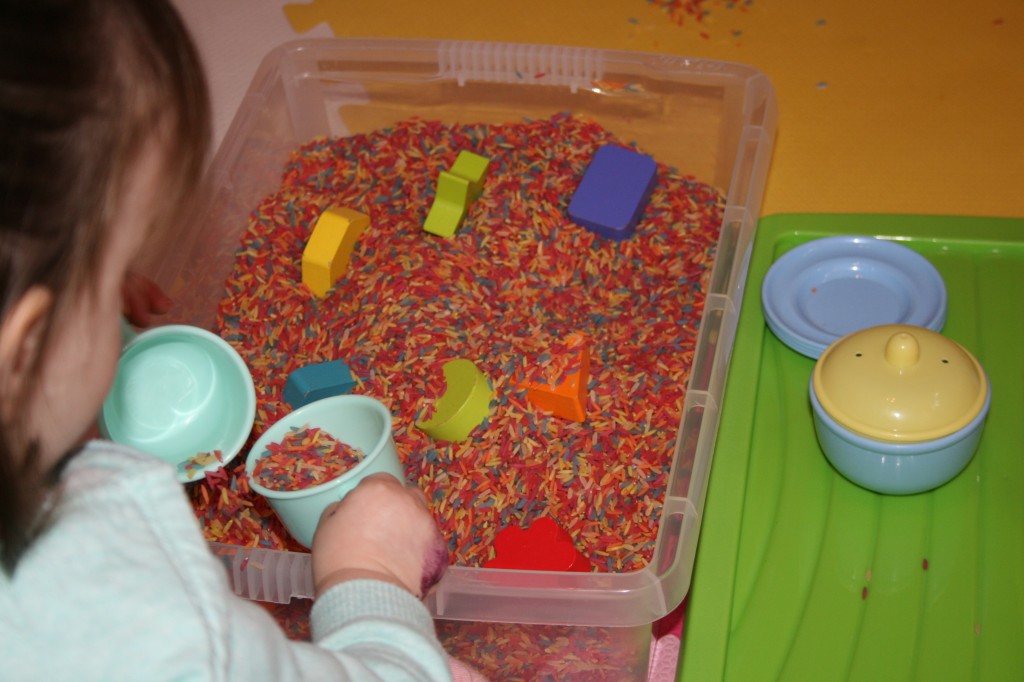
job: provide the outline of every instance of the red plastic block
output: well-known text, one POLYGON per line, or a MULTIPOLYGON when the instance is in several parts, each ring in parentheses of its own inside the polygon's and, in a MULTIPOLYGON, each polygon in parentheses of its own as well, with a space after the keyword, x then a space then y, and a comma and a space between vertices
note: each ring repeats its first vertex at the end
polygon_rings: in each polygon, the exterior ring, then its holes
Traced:
POLYGON ((562 370, 558 376, 548 376, 544 378, 521 381, 519 386, 526 389, 528 399, 531 403, 560 417, 579 422, 586 421, 590 360, 589 343, 584 335, 573 333, 564 342, 564 351, 572 354, 567 358, 556 358, 564 361, 564 366, 557 367, 562 370))
POLYGON ((494 541, 496 557, 484 563, 484 568, 494 568, 524 570, 588 572, 591 568, 590 563, 574 546, 571 536, 552 519, 547 517, 543 517, 533 522, 527 529, 508 527, 499 532, 494 541))

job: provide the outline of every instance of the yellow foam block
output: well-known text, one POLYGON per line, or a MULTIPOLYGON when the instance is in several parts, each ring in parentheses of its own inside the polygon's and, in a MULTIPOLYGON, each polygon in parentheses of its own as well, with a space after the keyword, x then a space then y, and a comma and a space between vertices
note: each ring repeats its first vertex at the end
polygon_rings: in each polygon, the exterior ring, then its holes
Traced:
POLYGON ((318 298, 323 298, 339 279, 347 267, 355 244, 363 232, 369 225, 369 217, 362 213, 343 207, 330 207, 319 216, 304 250, 302 258, 302 281, 318 298))

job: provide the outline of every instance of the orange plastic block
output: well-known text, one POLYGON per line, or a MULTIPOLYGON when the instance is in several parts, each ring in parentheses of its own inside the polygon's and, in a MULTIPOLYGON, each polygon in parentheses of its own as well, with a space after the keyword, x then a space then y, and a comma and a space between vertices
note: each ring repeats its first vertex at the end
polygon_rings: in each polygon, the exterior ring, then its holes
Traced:
POLYGON ((560 417, 583 423, 586 419, 590 361, 590 353, 586 337, 580 334, 572 334, 564 342, 570 354, 568 358, 560 358, 564 361, 557 376, 521 381, 520 386, 526 389, 527 398, 531 403, 560 417))
POLYGON ((302 281, 318 298, 324 298, 341 276, 348 266, 352 252, 357 241, 363 232, 369 225, 369 216, 351 209, 335 206, 327 209, 319 216, 304 250, 302 258, 302 281))

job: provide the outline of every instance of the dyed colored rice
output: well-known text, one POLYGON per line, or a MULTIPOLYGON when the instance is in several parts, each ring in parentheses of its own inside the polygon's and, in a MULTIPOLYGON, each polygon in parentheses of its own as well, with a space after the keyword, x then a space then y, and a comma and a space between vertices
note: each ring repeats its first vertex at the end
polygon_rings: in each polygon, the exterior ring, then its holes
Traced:
POLYGON ((178 463, 177 470, 179 474, 185 474, 189 480, 192 480, 208 466, 215 463, 224 462, 223 454, 219 449, 211 452, 200 452, 178 463))
POLYGON ((283 491, 300 490, 322 484, 339 477, 361 461, 365 455, 361 450, 336 439, 321 429, 307 426, 291 429, 280 442, 271 443, 255 462, 252 479, 268 490, 283 491))
MULTIPOLYGON (((557 519, 598 571, 626 572, 644 567, 651 559, 724 202, 718 191, 659 163, 657 183, 634 236, 622 242, 607 241, 568 221, 566 209, 585 167, 599 145, 622 142, 591 120, 563 114, 548 119, 502 124, 447 125, 425 120, 402 121, 390 129, 344 138, 315 140, 292 153, 279 188, 263 199, 250 218, 219 312, 217 331, 237 349, 252 370, 257 392, 256 435, 289 411, 281 396, 286 376, 307 363, 345 359, 358 383, 354 392, 381 398, 394 415, 394 437, 409 479, 423 489, 448 542, 454 564, 477 566, 493 556, 492 539, 506 525, 525 526, 544 514, 557 519), (456 357, 469 357, 488 375, 495 390, 490 416, 461 443, 436 443, 413 425, 444 390, 441 366, 456 357), (370 214, 372 224, 357 243, 347 272, 325 300, 310 295, 301 284, 300 256, 316 216, 333 204, 370 214), (531 407, 518 385, 524 376, 552 378, 564 370, 564 342, 574 332, 585 335, 591 354, 588 419, 583 424, 560 419, 531 407), (471 206, 463 228, 450 240, 422 232, 439 171, 450 167, 460 149, 468 149, 492 161, 483 195, 471 206)), ((250 492, 242 464, 209 475, 189 491, 209 540, 299 550, 261 497, 250 492)))
POLYGON ((648 657, 638 642, 624 638, 622 629, 595 627, 548 625, 526 625, 511 623, 476 623, 437 621, 438 635, 446 651, 455 658, 470 663, 494 682, 618 682, 643 679, 648 657))
POLYGON ((523 359, 517 382, 534 382, 552 386, 556 386, 572 374, 580 370, 576 363, 580 345, 586 346, 589 342, 586 338, 580 340, 576 337, 570 336, 566 338, 554 340, 551 345, 540 353, 523 359))
MULTIPOLYGON (((240 351, 252 370, 258 393, 256 434, 289 410, 281 397, 285 377, 297 367, 314 362, 346 358, 359 382, 356 391, 383 399, 395 417, 395 439, 409 475, 427 494, 457 564, 478 565, 492 556, 491 539, 505 525, 525 525, 544 513, 558 519, 600 570, 627 571, 643 567, 651 556, 703 300, 703 289, 721 219, 722 199, 716 191, 660 165, 658 182, 634 237, 623 242, 604 240, 567 220, 565 208, 595 148, 617 140, 594 122, 562 114, 550 119, 500 125, 447 125, 415 119, 391 129, 347 138, 316 140, 295 152, 279 189, 265 198, 252 216, 220 312, 220 333, 240 351), (523 363, 543 366, 545 354, 575 331, 591 340, 590 418, 580 425, 533 410, 514 382, 523 363), (497 393, 488 419, 462 443, 435 443, 412 424, 443 389, 441 365, 454 357, 471 357, 491 379, 497 393), (316 299, 300 284, 300 256, 313 221, 324 208, 339 203, 370 214, 372 223, 357 245, 347 274, 326 299, 316 299), (421 231, 437 175, 464 147, 492 159, 484 194, 472 205, 464 227, 452 240, 438 239, 421 231)), ((271 522, 258 532, 211 539, 275 547, 290 546, 271 522)), ((255 506, 246 487, 232 481, 209 490, 211 497, 240 494, 240 501, 221 500, 227 509, 255 506)), ((198 505, 211 536, 232 520, 198 505)))

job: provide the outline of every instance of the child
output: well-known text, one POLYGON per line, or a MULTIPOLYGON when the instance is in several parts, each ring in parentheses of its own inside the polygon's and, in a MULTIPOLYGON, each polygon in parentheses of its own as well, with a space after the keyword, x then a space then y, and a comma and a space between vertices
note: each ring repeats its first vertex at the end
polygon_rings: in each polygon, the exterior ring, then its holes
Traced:
POLYGON ((173 231, 179 207, 193 190, 205 156, 208 116, 205 86, 193 46, 167 0, 0 0, 0 493, 0 676, 9 679, 218 679, 275 680, 450 679, 448 661, 435 636, 430 615, 417 598, 439 578, 447 561, 444 543, 421 496, 389 476, 371 477, 324 514, 312 548, 317 597, 312 614, 314 644, 289 641, 263 608, 233 596, 223 569, 210 553, 173 469, 158 460, 105 441, 81 444, 111 384, 119 354, 122 293, 132 256, 150 240, 173 231))

